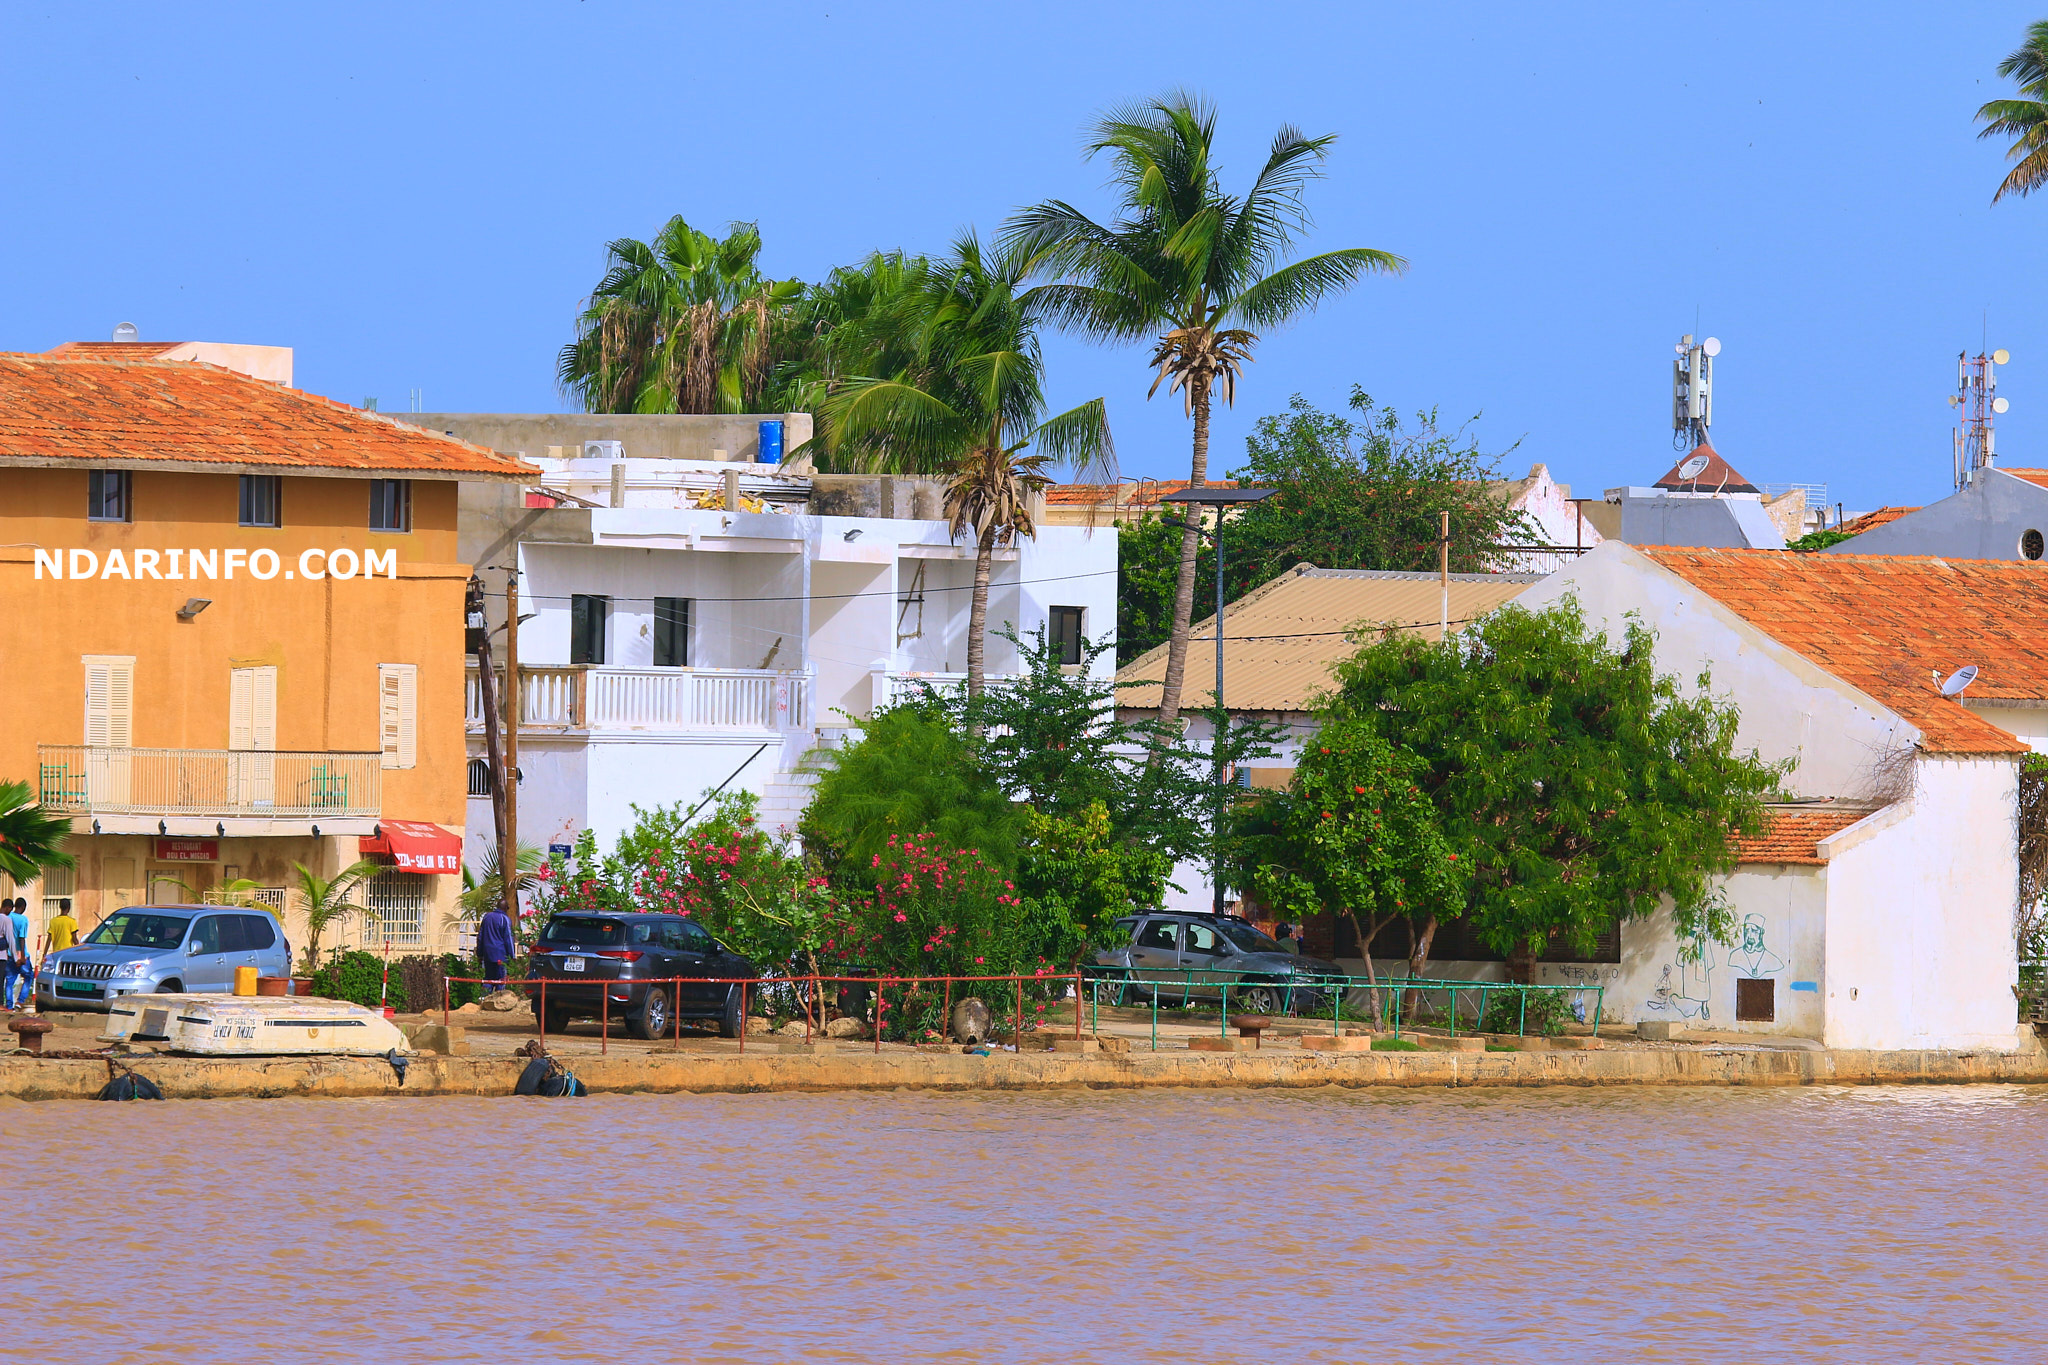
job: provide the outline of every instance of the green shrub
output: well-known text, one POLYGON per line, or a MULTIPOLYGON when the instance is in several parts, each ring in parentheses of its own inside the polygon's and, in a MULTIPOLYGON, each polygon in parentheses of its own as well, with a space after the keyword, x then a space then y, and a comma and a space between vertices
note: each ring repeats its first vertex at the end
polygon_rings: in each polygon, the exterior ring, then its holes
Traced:
MULTIPOLYGON (((384 982, 384 963, 381 957, 363 950, 348 950, 336 954, 312 976, 312 991, 315 996, 346 1001, 372 1008, 379 1006, 384 982)), ((400 1011, 408 1009, 405 980, 395 962, 389 985, 389 995, 380 1002, 400 1011)))
POLYGON ((1562 1033, 1566 1022, 1574 1017, 1566 992, 1557 988, 1530 988, 1491 993, 1486 1011, 1479 1024, 1479 1031, 1485 1033, 1554 1036, 1562 1033))

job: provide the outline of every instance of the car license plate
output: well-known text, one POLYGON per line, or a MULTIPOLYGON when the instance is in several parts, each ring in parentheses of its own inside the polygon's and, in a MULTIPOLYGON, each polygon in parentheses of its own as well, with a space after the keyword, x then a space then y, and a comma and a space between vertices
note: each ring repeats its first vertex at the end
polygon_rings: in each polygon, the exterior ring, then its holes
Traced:
POLYGON ((568 957, 563 959, 563 970, 571 972, 585 972, 586 963, 585 959, 581 957, 568 957))

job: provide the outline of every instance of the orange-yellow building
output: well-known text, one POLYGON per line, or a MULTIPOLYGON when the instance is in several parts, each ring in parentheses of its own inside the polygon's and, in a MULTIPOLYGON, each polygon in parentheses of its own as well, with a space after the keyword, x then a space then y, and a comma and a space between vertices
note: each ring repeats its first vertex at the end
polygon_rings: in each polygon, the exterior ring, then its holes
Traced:
POLYGON ((378 917, 356 916, 347 938, 412 951, 441 947, 460 883, 458 853, 466 805, 464 595, 471 570, 457 555, 457 483, 520 480, 533 472, 514 458, 295 390, 274 378, 280 348, 222 348, 247 374, 161 346, 89 344, 40 355, 0 354, 0 694, 0 777, 34 783, 46 807, 71 815, 77 868, 28 889, 32 920, 69 899, 85 927, 119 905, 192 901, 242 879, 282 912, 295 946, 304 944, 303 918, 289 891, 295 862, 326 876, 366 855, 385 865, 359 896, 378 917))

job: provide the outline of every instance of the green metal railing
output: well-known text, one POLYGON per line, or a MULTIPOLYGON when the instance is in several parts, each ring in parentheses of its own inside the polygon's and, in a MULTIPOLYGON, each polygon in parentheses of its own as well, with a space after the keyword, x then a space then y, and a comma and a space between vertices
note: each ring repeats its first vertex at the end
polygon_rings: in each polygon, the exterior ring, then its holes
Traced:
POLYGON ((1104 985, 1117 989, 1117 1005, 1133 986, 1143 990, 1151 1003, 1151 1048, 1157 1051, 1160 1000, 1178 985, 1184 1007, 1211 995, 1219 1002, 1219 1036, 1228 1037, 1231 993, 1234 988, 1242 999, 1257 991, 1280 994, 1281 1013, 1291 1013, 1297 1000, 1305 993, 1328 997, 1333 1034, 1341 1028, 1344 996, 1354 990, 1379 990, 1392 1000, 1385 1018, 1372 1020, 1376 1027, 1386 1023, 1397 1040, 1401 1037, 1403 1005, 1409 996, 1443 995, 1450 1036, 1458 1036, 1459 996, 1478 996, 1475 1021, 1485 1021, 1489 997, 1518 996, 1517 1036, 1526 1036, 1527 1000, 1531 993, 1546 992, 1593 997, 1590 1019, 1593 1036, 1598 1037, 1604 1003, 1603 986, 1542 986, 1513 983, 1404 977, 1390 978, 1326 974, 1300 980, 1277 981, 1259 972, 1216 968, 1121 967, 1100 965, 1082 968, 1089 987, 1091 1028, 1097 1028, 1104 985))

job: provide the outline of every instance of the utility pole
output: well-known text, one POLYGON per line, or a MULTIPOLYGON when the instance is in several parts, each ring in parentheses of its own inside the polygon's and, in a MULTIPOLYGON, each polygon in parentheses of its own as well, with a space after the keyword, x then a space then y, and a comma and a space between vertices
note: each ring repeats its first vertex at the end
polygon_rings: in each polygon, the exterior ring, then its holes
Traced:
POLYGON ((1441 599, 1439 642, 1447 638, 1448 622, 1448 592, 1449 584, 1448 553, 1450 542, 1450 512, 1446 509, 1442 513, 1441 531, 1439 544, 1441 599))
POLYGON ((473 577, 469 584, 467 617, 469 641, 478 665, 480 702, 483 713, 494 824, 501 869, 507 833, 504 770, 496 674, 490 647, 484 591, 480 581, 473 577))
POLYGON ((516 567, 508 573, 506 591, 507 619, 504 768, 501 779, 503 816, 499 823, 499 847, 498 856, 504 912, 516 932, 520 918, 517 888, 518 824, 518 751, 521 713, 518 635, 520 618, 516 567))

